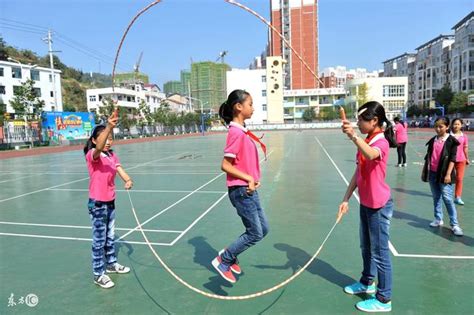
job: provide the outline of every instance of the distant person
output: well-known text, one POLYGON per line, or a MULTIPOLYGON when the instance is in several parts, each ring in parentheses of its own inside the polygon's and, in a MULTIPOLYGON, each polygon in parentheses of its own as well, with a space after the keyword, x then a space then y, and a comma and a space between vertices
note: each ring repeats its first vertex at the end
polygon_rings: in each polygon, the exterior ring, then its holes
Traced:
POLYGON ((369 298, 356 304, 356 308, 365 312, 389 312, 392 308, 392 271, 389 246, 389 234, 390 222, 393 212, 393 204, 390 189, 385 180, 390 147, 396 147, 395 136, 391 124, 387 118, 383 106, 377 102, 368 102, 358 109, 358 126, 361 133, 368 136, 364 139, 358 136, 348 120, 343 120, 342 130, 352 141, 357 148, 357 163, 355 172, 347 189, 342 202, 339 206, 338 219, 349 210, 349 199, 357 187, 360 198, 360 221, 359 232, 363 263, 362 276, 359 281, 344 288, 344 292, 351 295, 360 294, 376 294, 369 298))
POLYGON ((122 167, 116 154, 111 150, 112 142, 112 130, 117 125, 118 118, 115 112, 108 120, 106 126, 100 125, 94 129, 84 148, 84 152, 90 177, 89 186, 89 196, 88 207, 90 216, 92 223, 92 232, 93 236, 92 245, 92 266, 94 279, 94 283, 103 288, 110 288, 114 286, 114 283, 106 273, 117 273, 121 274, 130 272, 130 268, 120 265, 117 261, 114 242, 115 236, 114 232, 115 228, 115 177, 117 172, 125 184, 125 189, 131 189, 133 185, 132 180, 122 167))
POLYGON ((461 130, 463 122, 461 118, 455 118, 451 123, 451 135, 455 137, 459 144, 457 148, 456 160, 455 164, 456 176, 455 197, 454 202, 459 205, 464 205, 464 201, 461 199, 462 195, 463 185, 463 181, 465 170, 466 165, 469 165, 468 148, 468 138, 461 130))
POLYGON ((451 228, 454 235, 458 236, 462 236, 463 232, 458 222, 453 193, 454 169, 459 142, 453 136, 448 133, 449 121, 448 117, 440 117, 435 120, 434 128, 437 134, 426 143, 428 147, 422 174, 422 180, 429 183, 432 194, 434 207, 434 219, 429 225, 432 227, 439 227, 443 225, 443 214, 441 200, 443 200, 449 215, 451 228))
POLYGON ((466 120, 465 127, 467 132, 468 131, 470 130, 470 120, 466 120))
POLYGON ((224 279, 232 283, 237 282, 232 272, 240 275, 241 269, 238 263, 238 255, 264 238, 268 232, 268 221, 265 213, 261 206, 257 189, 261 186, 260 179, 260 169, 258 152, 255 142, 260 143, 265 154, 265 147, 256 136, 245 127, 245 120, 251 118, 254 111, 252 96, 244 90, 234 90, 229 95, 226 101, 220 106, 219 115, 229 127, 221 168, 227 175, 227 183, 229 199, 240 217, 245 228, 245 232, 226 248, 212 261, 212 265, 224 279))
POLYGON ((399 117, 395 117, 394 119, 395 125, 395 131, 397 146, 397 150, 398 158, 397 167, 406 167, 407 165, 406 152, 406 147, 408 139, 408 124, 402 120, 401 121, 399 117))

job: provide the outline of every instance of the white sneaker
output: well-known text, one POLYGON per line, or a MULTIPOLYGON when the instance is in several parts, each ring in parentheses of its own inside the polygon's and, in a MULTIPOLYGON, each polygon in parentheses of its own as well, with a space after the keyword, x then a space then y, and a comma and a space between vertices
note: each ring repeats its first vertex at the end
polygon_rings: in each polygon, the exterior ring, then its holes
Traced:
POLYGON ((438 227, 443 226, 444 223, 443 220, 438 220, 436 219, 429 224, 432 227, 438 227))
POLYGON ((130 272, 130 268, 125 266, 123 266, 117 263, 113 264, 115 265, 107 266, 106 271, 108 273, 116 273, 123 274, 128 273, 130 272))
POLYGON ((402 164, 397 164, 395 167, 401 168, 402 166, 402 164))
POLYGON ((107 288, 105 289, 111 288, 115 285, 113 281, 110 278, 110 277, 104 274, 104 275, 94 277, 94 283, 98 285, 103 288, 107 288))
POLYGON ((405 163, 401 166, 406 167, 407 167, 407 163, 405 163))
POLYGON ((460 229, 459 225, 456 225, 452 227, 452 231, 454 235, 459 236, 463 236, 463 232, 461 228, 460 229))

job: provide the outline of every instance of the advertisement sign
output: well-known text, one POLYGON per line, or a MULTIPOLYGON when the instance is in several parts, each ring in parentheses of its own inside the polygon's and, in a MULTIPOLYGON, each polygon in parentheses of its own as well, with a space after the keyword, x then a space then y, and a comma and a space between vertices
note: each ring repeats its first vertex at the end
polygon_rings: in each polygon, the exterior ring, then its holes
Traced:
POLYGON ((90 137, 92 131, 95 126, 95 122, 94 113, 84 112, 43 112, 42 117, 42 128, 48 137, 50 139, 54 141, 69 140, 86 139, 90 137))

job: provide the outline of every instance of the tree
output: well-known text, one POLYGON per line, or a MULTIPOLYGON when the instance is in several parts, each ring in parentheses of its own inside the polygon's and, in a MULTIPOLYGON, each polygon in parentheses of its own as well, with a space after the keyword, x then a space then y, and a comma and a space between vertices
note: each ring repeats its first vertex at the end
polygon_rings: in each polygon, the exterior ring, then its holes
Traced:
POLYGON ((34 81, 30 79, 26 80, 28 81, 22 83, 14 92, 15 96, 10 100, 10 104, 17 114, 24 115, 30 113, 36 115, 40 114, 45 104, 43 100, 40 99, 38 94, 34 87, 34 81))
POLYGON ((303 116, 302 117, 304 121, 309 122, 313 121, 316 117, 316 115, 314 111, 311 107, 309 107, 303 112, 303 116))
POLYGON ((4 125, 4 119, 5 119, 4 115, 6 112, 6 103, 5 105, 1 99, 0 100, 0 127, 4 125))
POLYGON ((449 106, 450 112, 457 112, 461 110, 468 105, 468 94, 463 92, 459 92, 455 94, 454 95, 449 106))
POLYGON ((407 110, 407 117, 411 117, 418 116, 422 113, 422 110, 417 106, 415 105, 411 105, 407 110))
POLYGON ((319 118, 322 120, 332 120, 337 119, 339 114, 335 110, 333 106, 329 106, 331 107, 324 107, 320 109, 320 111, 319 118))
POLYGON ((369 97, 368 94, 369 88, 367 83, 364 83, 358 86, 358 92, 357 97, 358 105, 359 107, 368 102, 369 101, 369 97))
POLYGON ((449 106, 452 100, 454 95, 449 85, 445 85, 439 90, 438 90, 435 96, 435 101, 442 105, 447 106, 449 106))
POLYGON ((144 131, 144 126, 149 126, 153 121, 153 116, 150 109, 149 105, 143 100, 141 100, 138 110, 137 123, 141 128, 141 132, 143 135, 144 131))

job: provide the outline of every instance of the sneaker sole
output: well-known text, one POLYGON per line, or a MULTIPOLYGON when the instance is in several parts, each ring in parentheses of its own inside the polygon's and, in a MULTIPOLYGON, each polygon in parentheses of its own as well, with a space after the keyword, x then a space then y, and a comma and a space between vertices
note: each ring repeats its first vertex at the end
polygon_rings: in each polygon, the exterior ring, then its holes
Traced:
POLYGON ((103 285, 95 281, 94 282, 94 283, 102 288, 107 289, 109 289, 115 286, 115 283, 112 282, 112 285, 110 286, 103 285))
POLYGON ((370 309, 366 309, 360 308, 356 303, 356 308, 361 311, 366 312, 372 313, 385 312, 390 312, 392 311, 391 307, 390 309, 378 309, 374 310, 372 309, 368 310, 370 309))
POLYGON ((228 279, 222 272, 218 267, 219 263, 216 257, 214 260, 213 258, 212 264, 213 266, 216 270, 221 276, 222 278, 231 283, 235 283, 237 281, 230 279, 228 279))
POLYGON ((375 288, 374 290, 370 290, 357 292, 349 292, 344 289, 343 291, 347 294, 351 295, 366 294, 372 294, 376 293, 376 292, 375 288))
POLYGON ((126 274, 130 272, 130 270, 126 271, 120 271, 110 270, 106 270, 106 273, 113 274, 126 274))

